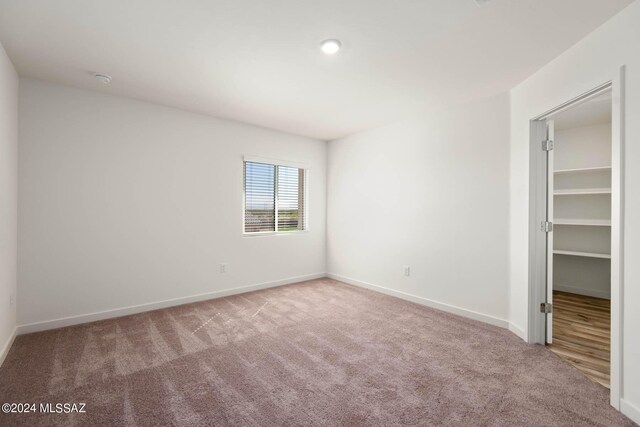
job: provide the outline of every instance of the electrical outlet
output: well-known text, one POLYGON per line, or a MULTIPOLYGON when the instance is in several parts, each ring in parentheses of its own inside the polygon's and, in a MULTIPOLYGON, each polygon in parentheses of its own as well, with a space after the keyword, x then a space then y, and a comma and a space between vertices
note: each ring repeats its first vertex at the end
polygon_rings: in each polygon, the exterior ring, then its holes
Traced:
POLYGON ((15 304, 15 296, 12 294, 11 293, 9 300, 10 305, 12 308, 15 304))
POLYGON ((227 265, 223 263, 224 264, 220 264, 220 273, 226 273, 227 267, 227 265))
POLYGON ((403 272, 404 276, 410 276, 410 266, 406 265, 404 266, 403 267, 403 272))

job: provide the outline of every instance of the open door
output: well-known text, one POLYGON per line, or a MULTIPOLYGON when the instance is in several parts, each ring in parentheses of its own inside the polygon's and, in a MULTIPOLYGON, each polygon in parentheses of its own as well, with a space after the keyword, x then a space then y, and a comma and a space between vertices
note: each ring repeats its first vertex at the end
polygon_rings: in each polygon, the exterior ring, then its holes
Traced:
POLYGON ((546 220, 545 231, 547 232, 546 247, 546 304, 545 308, 546 320, 546 343, 551 345, 553 334, 553 268, 554 250, 553 234, 554 202, 554 159, 553 155, 554 133, 554 122, 551 120, 546 120, 546 139, 544 148, 546 152, 546 179, 547 183, 546 188, 546 220))
POLYGON ((530 309, 529 313, 530 331, 530 342, 542 344, 547 343, 547 337, 551 338, 551 321, 547 322, 546 312, 550 311, 550 306, 547 302, 548 296, 552 291, 552 283, 548 283, 548 278, 552 277, 553 268, 547 264, 552 258, 553 240, 549 244, 547 240, 551 230, 549 201, 552 197, 553 183, 549 184, 549 176, 552 176, 553 164, 549 165, 549 159, 549 153, 552 148, 549 138, 548 120, 544 118, 530 120, 530 188, 529 257, 530 309))
POLYGON ((623 231, 624 169, 623 101, 625 68, 621 67, 613 79, 530 119, 529 136, 529 214, 528 234, 529 277, 527 342, 539 344, 552 344, 547 347, 593 380, 605 386, 610 385, 610 404, 619 410, 621 406, 622 350, 621 345, 623 282, 623 263, 624 235, 623 231), (580 132, 575 129, 592 125, 593 112, 597 110, 597 117, 603 118, 605 109, 610 109, 610 131, 606 129, 606 121, 598 122, 599 131, 580 132), (610 134, 610 156, 603 156, 603 141, 610 134), (572 149, 589 150, 587 155, 573 156, 572 149), (576 316, 579 327, 563 327, 576 316), (570 309, 577 301, 581 310, 570 309), (608 261, 611 272, 604 271, 608 261), (607 295, 607 290, 611 301, 606 305, 607 295), (560 143, 553 147, 556 136, 560 143), (604 283, 609 283, 609 288, 600 287, 604 283), (584 322, 590 316, 596 320, 584 322), (585 134, 591 138, 585 143, 585 134), (554 316, 556 321, 555 331, 553 327, 554 316), (607 335, 611 345, 606 345, 607 335), (607 209, 607 196, 610 204, 607 209))

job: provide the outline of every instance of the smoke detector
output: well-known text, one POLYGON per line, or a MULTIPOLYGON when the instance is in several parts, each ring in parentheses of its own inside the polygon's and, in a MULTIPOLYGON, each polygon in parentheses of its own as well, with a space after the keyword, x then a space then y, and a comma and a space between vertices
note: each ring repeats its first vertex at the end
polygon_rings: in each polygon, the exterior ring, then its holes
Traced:
POLYGON ((490 1, 492 0, 475 0, 475 1, 478 6, 482 6, 489 2, 490 1))
POLYGON ((106 74, 96 73, 94 76, 98 82, 103 83, 101 84, 107 85, 111 82, 112 78, 112 77, 106 74))

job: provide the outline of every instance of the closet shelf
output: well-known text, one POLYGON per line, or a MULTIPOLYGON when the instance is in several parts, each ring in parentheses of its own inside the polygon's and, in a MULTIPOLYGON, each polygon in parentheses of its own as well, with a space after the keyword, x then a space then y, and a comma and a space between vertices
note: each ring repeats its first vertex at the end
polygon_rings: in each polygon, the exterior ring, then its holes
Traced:
POLYGON ((555 190, 554 193, 555 196, 574 195, 588 195, 607 194, 611 194, 611 188, 586 188, 582 189, 567 189, 555 190))
POLYGON ((554 250, 553 253, 557 255, 564 255, 575 256, 586 257, 606 259, 611 259, 611 255, 609 254, 596 253, 584 252, 575 251, 559 250, 554 250))
POLYGON ((573 219, 561 218, 557 218, 553 220, 553 225, 565 225, 588 226, 606 226, 611 227, 611 220, 591 219, 573 219))
POLYGON ((591 172, 611 170, 613 168, 610 166, 601 166, 599 167, 577 168, 573 169, 569 169, 555 170, 554 173, 557 174, 578 173, 587 172, 591 172))

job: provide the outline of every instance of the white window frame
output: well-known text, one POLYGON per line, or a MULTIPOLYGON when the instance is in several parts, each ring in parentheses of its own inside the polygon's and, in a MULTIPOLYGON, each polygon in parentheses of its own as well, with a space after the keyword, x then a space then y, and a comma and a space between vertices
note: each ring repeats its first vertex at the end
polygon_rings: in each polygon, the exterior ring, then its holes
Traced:
MULTIPOLYGON (((241 228, 243 237, 258 237, 273 236, 298 235, 308 233, 310 228, 309 217, 309 177, 310 169, 306 163, 255 156, 250 156, 244 155, 242 161, 242 173, 244 178, 244 163, 249 162, 259 163, 277 166, 293 167, 304 170, 303 215, 304 230, 283 231, 245 232, 246 190, 244 179, 242 179, 242 223, 241 228)), ((275 198, 275 223, 277 226, 278 216, 278 211, 277 207, 278 201, 276 193, 275 198)), ((277 176, 277 167, 276 169, 276 178, 277 176)))

